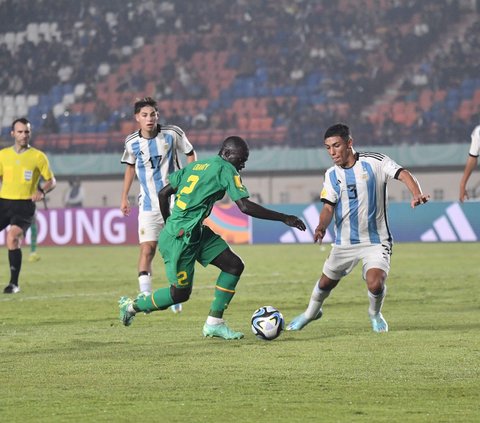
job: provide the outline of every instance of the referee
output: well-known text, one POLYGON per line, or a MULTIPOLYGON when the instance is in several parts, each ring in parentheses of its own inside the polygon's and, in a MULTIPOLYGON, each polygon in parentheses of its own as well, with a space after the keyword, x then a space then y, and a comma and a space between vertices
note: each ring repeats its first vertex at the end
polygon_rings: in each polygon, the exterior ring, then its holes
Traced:
POLYGON ((14 294, 20 291, 18 282, 22 261, 21 242, 26 232, 35 218, 36 202, 44 199, 46 193, 55 188, 56 182, 47 157, 43 152, 29 145, 31 134, 31 124, 26 118, 20 118, 13 121, 11 128, 11 134, 14 140, 14 145, 0 150, 0 231, 8 227, 6 239, 11 276, 9 284, 4 288, 4 294, 14 294), (41 176, 44 182, 40 188, 39 182, 41 176))

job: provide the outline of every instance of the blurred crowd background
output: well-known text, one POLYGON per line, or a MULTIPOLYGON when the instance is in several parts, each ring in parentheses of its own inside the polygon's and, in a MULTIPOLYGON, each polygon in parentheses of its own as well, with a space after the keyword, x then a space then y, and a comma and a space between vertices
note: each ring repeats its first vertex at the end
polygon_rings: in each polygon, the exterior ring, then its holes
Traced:
POLYGON ((197 148, 216 149, 225 135, 235 133, 246 137, 253 148, 283 146, 292 148, 319 146, 326 127, 340 120, 350 124, 355 138, 367 145, 466 143, 474 126, 480 123, 480 27, 478 2, 455 0, 216 0, 197 1, 111 0, 0 0, 0 120, 2 140, 9 144, 10 124, 14 118, 24 116, 31 120, 36 134, 35 145, 49 153, 94 153, 123 151, 123 137, 137 128, 133 116, 133 104, 138 97, 151 96, 159 101, 161 121, 181 126, 197 148))

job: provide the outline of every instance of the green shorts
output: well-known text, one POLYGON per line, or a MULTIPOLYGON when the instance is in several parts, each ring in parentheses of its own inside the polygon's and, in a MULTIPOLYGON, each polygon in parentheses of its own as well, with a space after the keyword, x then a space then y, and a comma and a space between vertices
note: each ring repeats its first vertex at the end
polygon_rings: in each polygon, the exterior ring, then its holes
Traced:
POLYGON ((201 235, 198 241, 186 244, 183 236, 173 236, 165 230, 161 231, 159 238, 159 250, 165 262, 166 274, 170 284, 182 288, 192 286, 193 282, 195 263, 197 261, 205 267, 222 252, 230 246, 217 234, 212 231, 209 227, 204 225, 202 229, 201 235))

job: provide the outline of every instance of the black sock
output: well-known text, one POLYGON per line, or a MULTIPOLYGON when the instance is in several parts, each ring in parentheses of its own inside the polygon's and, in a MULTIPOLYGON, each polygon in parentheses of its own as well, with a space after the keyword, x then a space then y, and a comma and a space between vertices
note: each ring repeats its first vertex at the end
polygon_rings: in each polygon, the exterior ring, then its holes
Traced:
POLYGON ((17 249, 8 251, 9 260, 11 276, 10 283, 18 286, 18 281, 21 268, 22 260, 22 253, 21 249, 17 249))

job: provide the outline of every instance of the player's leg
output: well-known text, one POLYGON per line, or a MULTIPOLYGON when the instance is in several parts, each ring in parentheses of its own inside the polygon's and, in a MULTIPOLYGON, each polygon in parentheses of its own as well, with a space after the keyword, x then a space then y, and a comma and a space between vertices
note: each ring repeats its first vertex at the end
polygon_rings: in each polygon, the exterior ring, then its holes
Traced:
MULTIPOLYGON (((35 213, 35 204, 29 200, 7 200, 7 211, 2 207, 2 212, 8 219, 10 224, 10 228, 7 234, 6 239, 10 268, 10 281, 8 286, 4 288, 4 293, 15 293, 19 292, 19 278, 22 262, 21 242, 33 221, 35 213)), ((5 217, 2 222, 3 225, 5 217)))
POLYGON ((138 276, 139 290, 141 294, 148 295, 152 292, 152 263, 155 253, 157 246, 157 241, 146 241, 140 243, 140 250, 138 264, 138 276))
MULTIPOLYGON (((10 222, 9 210, 8 208, 7 201, 4 199, 0 198, 0 232, 4 230, 5 228, 9 226, 10 222)), ((5 294, 5 290, 7 287, 3 290, 5 294)))
POLYGON ((193 247, 185 244, 182 240, 171 236, 163 230, 160 235, 159 249, 164 259, 167 277, 170 283, 170 286, 158 289, 152 293, 147 295, 141 294, 134 300, 127 297, 123 297, 119 299, 120 315, 120 319, 125 326, 129 326, 133 320, 137 312, 144 312, 148 313, 158 310, 165 310, 174 304, 184 302, 188 300, 191 292, 194 274, 194 268, 196 253, 193 247))
POLYGON ((388 332, 388 325, 381 312, 386 294, 387 290, 385 282, 387 276, 384 270, 378 269, 369 269, 366 276, 368 289, 369 308, 368 312, 371 322, 373 331, 378 332, 388 332))
POLYGON ((7 233, 6 241, 8 250, 8 256, 10 268, 10 280, 8 285, 4 289, 4 293, 16 293, 20 291, 19 284, 19 277, 21 269, 22 261, 21 241, 23 237, 24 233, 22 228, 15 225, 11 225, 9 230, 7 233))
POLYGON ((34 219, 31 226, 30 227, 30 254, 28 260, 30 262, 36 262, 40 260, 40 256, 37 252, 37 243, 38 227, 36 219, 34 219))
MULTIPOLYGON (((140 295, 144 295, 148 296, 153 291, 152 284, 152 265, 155 254, 160 233, 164 226, 163 218, 160 212, 143 212, 139 214, 138 222, 140 246, 140 254, 138 266, 138 279, 140 295)), ((182 303, 171 305, 171 310, 175 313, 180 313, 182 310, 182 303)))
POLYGON ((210 310, 203 328, 203 335, 209 337, 220 337, 224 339, 239 339, 244 337, 243 333, 235 331, 228 327, 223 317, 224 312, 234 297, 236 286, 244 269, 244 264, 241 258, 231 250, 227 243, 217 234, 215 234, 209 227, 204 227, 202 238, 202 250, 197 260, 204 266, 211 264, 220 269, 220 273, 216 281, 214 299, 211 304, 210 310))
POLYGON ((350 273, 358 262, 358 258, 356 257, 355 250, 345 249, 338 249, 333 247, 331 252, 324 264, 322 276, 315 285, 310 298, 307 308, 304 312, 297 316, 287 325, 286 330, 296 331, 300 330, 313 320, 317 320, 321 318, 323 314, 322 306, 325 300, 343 277, 350 273))
POLYGON ((152 286, 152 263, 156 252, 158 239, 161 230, 163 226, 163 219, 159 212, 146 212, 140 211, 138 217, 138 236, 140 249, 138 263, 138 282, 140 294, 148 295, 153 291, 152 286))
POLYGON ((367 284, 369 304, 368 314, 372 325, 372 329, 376 332, 388 332, 388 325, 381 312, 387 291, 386 281, 390 267, 390 247, 382 245, 374 245, 365 249, 365 255, 363 259, 363 276, 367 284))
POLYGON ((325 300, 330 294, 331 290, 335 288, 339 281, 339 279, 331 279, 324 274, 321 277, 317 282, 314 287, 306 310, 301 314, 297 316, 287 325, 286 330, 297 331, 295 330, 300 330, 309 323, 314 320, 318 320, 322 317, 323 313, 322 307, 325 300))
POLYGON ((216 282, 214 299, 211 305, 209 316, 215 318, 222 319, 225 310, 229 305, 235 294, 235 289, 244 268, 244 264, 240 257, 233 252, 230 248, 227 248, 214 259, 211 263, 221 270, 216 282))

